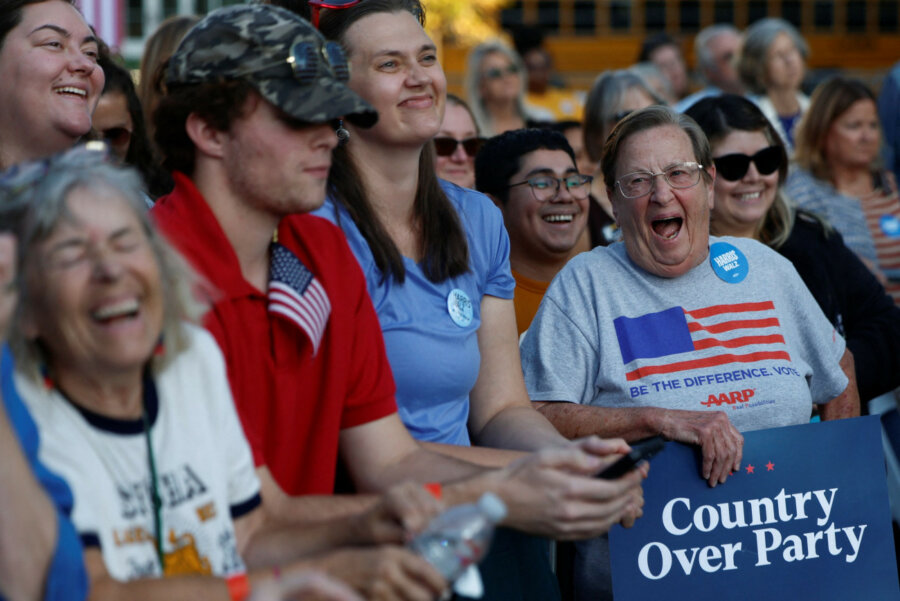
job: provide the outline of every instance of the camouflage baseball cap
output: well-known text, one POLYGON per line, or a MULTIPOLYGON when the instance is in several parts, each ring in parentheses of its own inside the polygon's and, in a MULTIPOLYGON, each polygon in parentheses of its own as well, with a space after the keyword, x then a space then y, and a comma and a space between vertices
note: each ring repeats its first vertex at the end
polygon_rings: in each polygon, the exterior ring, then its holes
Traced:
POLYGON ((368 127, 378 121, 375 109, 347 87, 345 83, 349 77, 349 66, 342 49, 336 42, 329 42, 309 23, 286 9, 268 5, 235 5, 211 12, 189 31, 171 58, 167 74, 167 85, 192 84, 239 79, 247 81, 267 100, 289 115, 303 122, 320 123, 343 117, 357 126, 368 127))

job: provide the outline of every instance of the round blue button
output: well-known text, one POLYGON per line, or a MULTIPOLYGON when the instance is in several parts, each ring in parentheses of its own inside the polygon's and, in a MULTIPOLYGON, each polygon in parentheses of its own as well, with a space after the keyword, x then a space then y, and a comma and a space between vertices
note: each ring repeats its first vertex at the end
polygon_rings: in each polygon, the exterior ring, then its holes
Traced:
POLYGON ((900 219, 893 215, 882 215, 879 219, 879 224, 883 233, 887 236, 893 238, 900 238, 900 219))
POLYGON ((749 272, 749 265, 745 256, 737 247, 725 242, 716 242, 710 246, 710 264, 718 278, 727 283, 734 284, 743 281, 749 272))
POLYGON ((467 293, 461 289, 455 288, 448 293, 447 302, 447 309, 450 316, 454 323, 461 327, 466 327, 472 322, 473 316, 473 305, 467 293))

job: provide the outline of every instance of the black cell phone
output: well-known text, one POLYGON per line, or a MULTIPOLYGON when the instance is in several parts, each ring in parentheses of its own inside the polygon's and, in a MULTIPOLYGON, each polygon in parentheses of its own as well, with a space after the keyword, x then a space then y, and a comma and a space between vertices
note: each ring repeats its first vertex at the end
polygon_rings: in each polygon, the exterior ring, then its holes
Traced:
POLYGON ((666 442, 660 435, 649 438, 630 444, 632 450, 597 475, 598 478, 607 479, 617 479, 632 470, 642 461, 648 460, 660 452, 664 447, 666 442))

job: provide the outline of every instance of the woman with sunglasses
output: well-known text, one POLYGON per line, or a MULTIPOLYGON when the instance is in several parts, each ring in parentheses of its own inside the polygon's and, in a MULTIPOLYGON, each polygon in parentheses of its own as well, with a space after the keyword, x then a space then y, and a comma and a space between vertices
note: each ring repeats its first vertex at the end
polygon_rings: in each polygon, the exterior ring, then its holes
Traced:
POLYGON ((549 111, 526 105, 525 100, 526 83, 524 73, 524 63, 515 51, 499 41, 481 43, 471 51, 468 57, 465 78, 465 87, 469 104, 479 129, 485 136, 490 137, 511 130, 521 129, 538 122, 552 122, 556 120, 549 111))
POLYGON ((782 189, 788 168, 787 157, 780 137, 761 111, 750 101, 734 94, 703 99, 688 109, 687 114, 696 120, 709 138, 717 171, 715 198, 710 227, 712 235, 752 238, 770 246, 792 262, 826 316, 845 338, 855 360, 857 383, 863 407, 867 401, 900 385, 900 312, 868 269, 844 243, 839 233, 808 212, 794 210, 782 189))
POLYGON ((473 114, 465 102, 454 94, 448 94, 444 117, 440 130, 434 139, 435 155, 435 166, 438 177, 463 187, 473 189, 475 184, 475 176, 474 165, 475 157, 484 141, 479 135, 473 114))
POLYGON ((98 63, 103 68, 106 79, 102 95, 93 116, 93 136, 107 143, 113 156, 124 163, 133 166, 141 173, 148 191, 147 202, 152 207, 153 199, 169 192, 173 184, 171 177, 156 161, 147 135, 142 107, 133 81, 129 71, 115 62, 109 54, 108 48, 104 48, 98 63))
MULTIPOLYGON (((369 130, 348 125, 349 141, 335 150, 329 181, 329 199, 318 213, 342 228, 367 280, 368 289, 379 318, 395 382, 399 414, 413 436, 436 450, 489 465, 506 465, 517 450, 560 449, 571 445, 531 406, 525 391, 518 359, 516 326, 512 300, 515 283, 509 269, 509 243, 499 211, 486 196, 437 180, 431 141, 441 127, 447 84, 433 45, 421 26, 425 14, 418 0, 366 0, 343 10, 323 10, 319 24, 326 37, 340 41, 347 52, 351 76, 348 86, 378 110, 378 122, 369 130), (471 442, 495 448, 472 447, 471 442)), ((555 599, 560 595, 549 567, 546 542, 501 528, 483 570, 488 599, 555 599)), ((558 471, 558 482, 535 483, 549 501, 564 485, 578 491, 593 489, 594 498, 579 504, 578 512, 598 510, 607 515, 589 528, 595 534, 632 513, 627 501, 620 512, 603 510, 599 506, 623 495, 595 487, 599 479, 558 471)), ((541 527, 533 521, 510 522, 529 531, 569 538, 592 535, 571 529, 580 516, 567 525, 554 517, 556 501, 541 504, 541 527)), ((638 494, 635 486, 625 494, 638 494)))

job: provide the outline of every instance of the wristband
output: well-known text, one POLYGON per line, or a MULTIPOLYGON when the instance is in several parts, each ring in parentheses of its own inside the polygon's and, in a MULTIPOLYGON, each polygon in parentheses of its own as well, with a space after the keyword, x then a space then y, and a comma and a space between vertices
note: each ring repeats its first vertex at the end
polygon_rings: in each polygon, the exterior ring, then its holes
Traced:
POLYGON ((424 489, 428 492, 434 497, 439 500, 442 498, 442 487, 441 483, 437 482, 432 482, 424 484, 424 489))
POLYGON ((246 573, 231 575, 226 580, 226 584, 228 588, 229 594, 232 601, 243 601, 250 595, 250 587, 248 577, 246 573))

